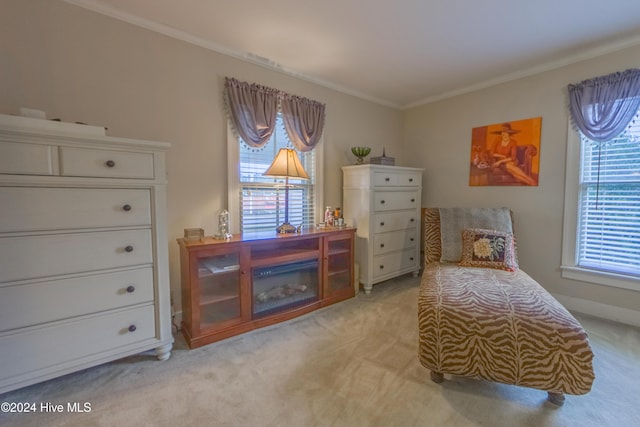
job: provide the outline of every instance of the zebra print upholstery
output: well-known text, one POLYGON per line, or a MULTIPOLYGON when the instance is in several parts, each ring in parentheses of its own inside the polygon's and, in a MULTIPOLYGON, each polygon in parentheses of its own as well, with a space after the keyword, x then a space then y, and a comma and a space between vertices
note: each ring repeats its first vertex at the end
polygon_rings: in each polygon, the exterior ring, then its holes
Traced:
POLYGON ((439 213, 437 209, 424 209, 425 265, 418 299, 419 347, 419 360, 424 367, 431 370, 434 381, 440 382, 444 373, 540 389, 549 392, 550 401, 562 405, 564 393, 578 395, 589 392, 594 378, 592 363, 593 356, 586 333, 580 324, 567 310, 533 279, 521 270, 514 272, 485 268, 461 267, 456 264, 440 263, 439 213))

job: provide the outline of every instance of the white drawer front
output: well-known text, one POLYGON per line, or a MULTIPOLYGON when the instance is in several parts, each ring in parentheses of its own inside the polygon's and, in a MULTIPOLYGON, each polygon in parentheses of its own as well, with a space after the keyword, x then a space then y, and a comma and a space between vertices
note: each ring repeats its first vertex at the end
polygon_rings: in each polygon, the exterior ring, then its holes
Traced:
POLYGON ((148 264, 152 262, 151 230, 131 230, 100 232, 14 237, 0 237, 0 282, 28 279, 120 267, 148 264))
POLYGON ((0 332, 48 322, 152 301, 154 297, 152 267, 116 272, 42 282, 16 286, 0 287, 0 332))
POLYGON ((61 175, 66 176, 99 177, 125 178, 154 179, 153 166, 153 155, 149 153, 138 153, 106 150, 65 147, 60 147, 60 165, 61 175))
POLYGON ((373 208, 375 212, 380 212, 407 209, 414 209, 419 207, 419 199, 417 191, 378 191, 374 193, 373 208))
POLYGON ((421 172, 407 172, 391 171, 389 172, 375 172, 373 178, 373 185, 377 187, 382 186, 396 186, 417 187, 421 185, 421 172))
POLYGON ((0 232, 10 232, 67 229, 151 225, 151 203, 149 190, 133 189, 95 189, 61 188, 5 187, 0 187, 0 232))
POLYGON ((418 233, 416 228, 413 228, 405 230, 387 233, 375 234, 373 240, 373 251, 374 255, 378 255, 410 248, 415 249, 418 242, 418 233))
POLYGON ((412 268, 417 266, 419 260, 416 254, 416 249, 406 251, 396 252, 385 255, 374 257, 373 262, 373 274, 374 278, 384 275, 393 273, 400 270, 412 268))
POLYGON ((374 215, 373 219, 373 233, 379 233, 393 231, 417 227, 419 222, 419 214, 418 210, 413 209, 405 211, 379 214, 374 215))
POLYGON ((0 378, 5 379, 32 372, 37 375, 37 370, 65 363, 73 363, 79 358, 143 341, 156 337, 153 305, 129 310, 119 310, 98 315, 82 317, 72 321, 61 322, 40 328, 34 328, 25 332, 0 334, 0 378), (128 331, 132 325, 136 328, 133 332, 128 331))
POLYGON ((46 145, 5 142, 0 141, 0 173, 11 174, 44 175, 53 175, 54 168, 52 155, 54 148, 46 145))

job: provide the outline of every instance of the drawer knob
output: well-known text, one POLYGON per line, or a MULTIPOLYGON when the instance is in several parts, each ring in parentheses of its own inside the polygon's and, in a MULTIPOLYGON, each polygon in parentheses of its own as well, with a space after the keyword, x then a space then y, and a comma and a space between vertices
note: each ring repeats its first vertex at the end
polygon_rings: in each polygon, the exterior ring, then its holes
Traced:
POLYGON ((129 285, 126 289, 127 293, 133 293, 135 291, 135 287, 133 285, 129 285))
POLYGON ((385 204, 385 200, 381 200, 381 204, 385 204))
POLYGON ((415 199, 413 198, 412 197, 411 202, 415 202, 415 199))
POLYGON ((133 250, 133 246, 129 245, 125 247, 125 251, 128 252, 132 252, 133 250))
POLYGON ((414 222, 415 220, 416 219, 412 218, 411 217, 410 222, 414 222))
POLYGON ((409 178, 409 182, 413 182, 413 178, 409 178))
POLYGON ((380 265, 379 267, 380 269, 384 269, 384 265, 380 265))
POLYGON ((414 240, 414 238, 410 238, 410 241, 413 242, 414 240))
POLYGON ((383 248, 384 248, 385 245, 384 244, 380 244, 380 247, 383 248))
POLYGON ((414 257, 410 257, 410 261, 413 261, 414 259, 414 257))
POLYGON ((386 224, 384 222, 380 222, 380 226, 384 226, 386 224))
POLYGON ((132 205, 126 204, 122 207, 123 210, 129 212, 127 211, 131 211, 132 207, 130 206, 132 205))
POLYGON ((107 160, 105 163, 106 166, 110 168, 116 167, 115 166, 115 161, 111 160, 107 160))
POLYGON ((390 179, 391 178, 387 177, 385 179, 386 182, 390 181, 390 179))
POLYGON ((129 326, 128 329, 129 332, 135 332, 137 328, 136 327, 136 326, 132 324, 132 325, 129 326))

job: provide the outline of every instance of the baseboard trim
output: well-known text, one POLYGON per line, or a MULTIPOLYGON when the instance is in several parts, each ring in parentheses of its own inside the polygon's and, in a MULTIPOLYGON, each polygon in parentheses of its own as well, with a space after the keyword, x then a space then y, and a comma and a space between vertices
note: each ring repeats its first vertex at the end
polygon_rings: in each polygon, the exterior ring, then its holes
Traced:
POLYGON ((640 327, 640 311, 614 306, 593 301, 564 295, 554 294, 554 297, 569 310, 597 317, 622 323, 638 327, 640 327))

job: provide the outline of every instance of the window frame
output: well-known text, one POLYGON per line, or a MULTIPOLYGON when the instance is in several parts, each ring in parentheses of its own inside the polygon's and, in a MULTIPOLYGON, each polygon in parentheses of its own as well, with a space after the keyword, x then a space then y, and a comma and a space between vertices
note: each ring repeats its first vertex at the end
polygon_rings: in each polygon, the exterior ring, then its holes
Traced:
MULTIPOLYGON (((233 130, 230 121, 227 119, 227 157, 228 161, 227 176, 228 188, 227 197, 230 222, 230 229, 232 234, 240 234, 240 199, 239 195, 241 186, 240 182, 239 157, 240 139, 233 130)), ((324 136, 323 135, 314 149, 315 157, 314 207, 315 205, 314 220, 317 224, 321 215, 318 207, 324 206, 321 202, 323 199, 323 174, 324 156, 323 143, 324 136)))
POLYGON ((640 291, 639 277, 634 275, 601 270, 581 267, 578 263, 577 244, 580 186, 581 158, 582 142, 578 131, 574 130, 570 122, 568 124, 565 178, 565 190, 562 249, 561 276, 565 278, 631 290, 640 291))

